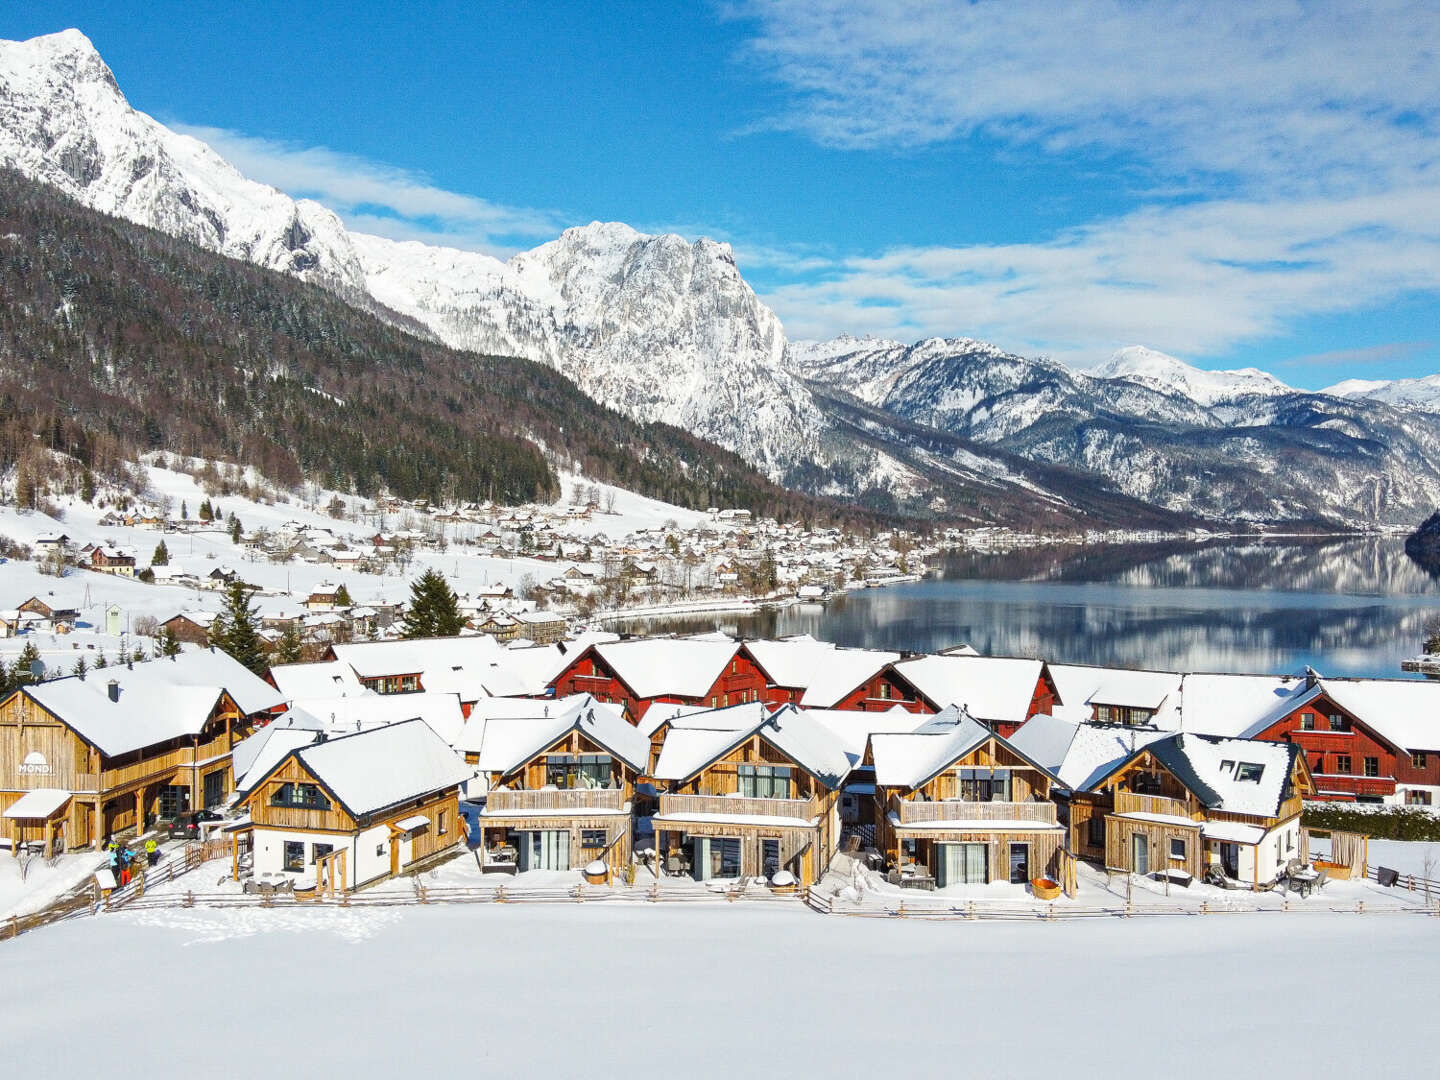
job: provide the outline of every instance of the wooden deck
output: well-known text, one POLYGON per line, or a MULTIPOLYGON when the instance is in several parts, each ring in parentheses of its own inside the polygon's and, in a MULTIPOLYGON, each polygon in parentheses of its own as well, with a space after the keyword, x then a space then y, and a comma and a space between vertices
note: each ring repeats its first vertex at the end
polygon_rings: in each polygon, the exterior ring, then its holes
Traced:
POLYGON ((1021 821, 1052 825, 1058 824, 1055 804, 1051 802, 983 802, 956 800, 926 801, 903 800, 897 797, 891 799, 891 809, 896 810, 901 824, 921 824, 934 821, 1021 821))
POLYGON ((596 810, 624 811, 626 803, 624 790, 618 789, 567 789, 563 790, 496 790, 489 793, 486 800, 486 810, 493 812, 572 811, 579 813, 596 810))

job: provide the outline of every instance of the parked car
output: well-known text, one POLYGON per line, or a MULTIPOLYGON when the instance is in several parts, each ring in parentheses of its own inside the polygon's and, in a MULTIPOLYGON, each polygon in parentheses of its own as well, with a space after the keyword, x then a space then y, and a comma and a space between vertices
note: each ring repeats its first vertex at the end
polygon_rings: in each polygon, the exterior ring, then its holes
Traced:
POLYGON ((195 810, 184 812, 172 819, 161 821, 170 839, 201 839, 203 831, 202 823, 223 821, 223 815, 211 810, 195 810))

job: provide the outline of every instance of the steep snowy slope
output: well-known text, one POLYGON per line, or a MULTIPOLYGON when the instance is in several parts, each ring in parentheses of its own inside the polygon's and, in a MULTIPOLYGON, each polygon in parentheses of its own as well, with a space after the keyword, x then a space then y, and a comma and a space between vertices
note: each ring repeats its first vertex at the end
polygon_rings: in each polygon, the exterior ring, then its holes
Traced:
POLYGON ((271 187, 248 180, 201 142, 175 133, 129 106, 104 62, 84 34, 69 30, 23 42, 0 41, 0 161, 66 192, 92 208, 147 225, 212 250, 323 284, 353 299, 363 292, 363 273, 339 218, 316 202, 293 200, 271 187))
POLYGON ((1197 368, 1169 355, 1141 346, 1130 346, 1120 350, 1092 373, 1095 377, 1105 379, 1122 379, 1143 384, 1164 393, 1178 394, 1205 406, 1242 396, 1257 395, 1273 396, 1291 393, 1292 389, 1271 375, 1256 368, 1222 371, 1210 371, 1197 368))

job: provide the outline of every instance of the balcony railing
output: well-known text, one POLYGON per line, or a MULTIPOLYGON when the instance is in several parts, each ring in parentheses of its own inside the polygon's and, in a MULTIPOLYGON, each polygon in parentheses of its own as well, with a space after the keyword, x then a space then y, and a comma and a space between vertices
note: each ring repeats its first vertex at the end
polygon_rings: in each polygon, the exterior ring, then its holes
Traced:
POLYGON ((901 824, 919 824, 936 821, 1020 821, 1051 825, 1057 824, 1056 807, 1053 802, 1020 802, 949 800, 933 801, 897 800, 892 803, 892 809, 897 805, 901 824))
POLYGON ((1144 795, 1122 791, 1115 794, 1115 812, 1119 814, 1130 813, 1139 813, 1174 817, 1193 818, 1194 816, 1184 801, 1156 795, 1144 795))
POLYGON ((496 790, 489 793, 486 799, 486 812, 569 811, 580 812, 598 810, 621 811, 625 806, 625 792, 620 789, 597 788, 593 789, 579 788, 558 790, 496 790))
POLYGON ((741 816, 795 818, 809 820, 816 818, 821 812, 818 800, 807 799, 754 798, 727 796, 661 794, 660 799, 660 815, 682 817, 698 814, 732 817, 741 816))

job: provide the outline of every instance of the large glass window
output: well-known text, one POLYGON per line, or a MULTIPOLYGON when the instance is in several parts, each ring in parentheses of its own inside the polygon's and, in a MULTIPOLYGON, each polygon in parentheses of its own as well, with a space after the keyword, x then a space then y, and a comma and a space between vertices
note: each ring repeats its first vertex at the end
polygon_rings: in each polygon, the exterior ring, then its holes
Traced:
POLYGON ((762 765, 751 765, 741 764, 738 769, 739 791, 742 796, 753 798, 791 798, 791 769, 786 766, 762 765))
POLYGON ((586 754, 582 755, 548 755, 545 759, 546 785, 562 789, 586 789, 603 788, 610 785, 612 774, 612 758, 605 754, 586 754))
POLYGON ((305 843, 296 841, 285 841, 284 846, 283 870, 290 872, 298 872, 303 871, 305 864, 305 843))
POLYGON ((1011 772, 1007 769, 959 769, 958 773, 960 798, 966 801, 1011 801, 1011 772))
POLYGON ((284 782, 272 793, 271 806, 328 811, 332 807, 318 785, 309 783, 284 782))

